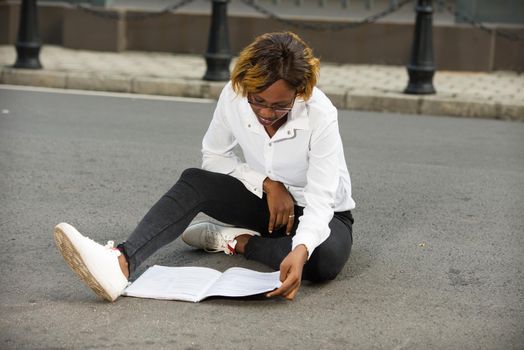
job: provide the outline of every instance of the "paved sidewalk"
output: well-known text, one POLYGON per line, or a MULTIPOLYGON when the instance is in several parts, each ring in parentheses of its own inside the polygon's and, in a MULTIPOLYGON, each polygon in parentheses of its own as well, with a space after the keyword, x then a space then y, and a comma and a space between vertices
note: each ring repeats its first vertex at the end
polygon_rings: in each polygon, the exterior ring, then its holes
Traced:
MULTIPOLYGON (((319 86, 325 91, 337 107, 346 109, 422 114, 524 120, 524 75, 513 72, 496 72, 486 73, 437 71, 434 80, 437 95, 417 96, 402 94, 408 79, 405 67, 399 66, 358 65, 342 65, 322 62, 319 86)), ((205 62, 202 56, 164 53, 136 52, 129 51, 120 53, 73 50, 55 46, 43 46, 40 57, 44 70, 24 70, 11 68, 16 58, 15 46, 0 46, 0 84, 26 85, 73 89, 93 90, 207 98, 217 98, 224 82, 208 82, 201 79, 205 72, 205 62)))

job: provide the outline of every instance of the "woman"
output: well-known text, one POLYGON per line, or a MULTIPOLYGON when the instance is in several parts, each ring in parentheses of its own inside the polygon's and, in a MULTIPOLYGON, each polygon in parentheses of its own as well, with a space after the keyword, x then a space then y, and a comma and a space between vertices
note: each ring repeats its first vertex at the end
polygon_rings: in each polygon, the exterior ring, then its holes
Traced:
POLYGON ((246 258, 261 262, 280 272, 281 287, 269 293, 267 297, 282 296, 290 300, 294 299, 303 279, 315 282, 333 279, 341 271, 349 256, 352 243, 352 216, 350 210, 356 206, 351 196, 351 186, 338 127, 337 110, 323 93, 315 87, 319 70, 319 60, 313 56, 312 51, 297 35, 289 32, 263 34, 242 51, 232 73, 231 81, 224 87, 202 145, 203 169, 186 169, 176 183, 149 211, 126 241, 113 248, 111 243, 104 247, 83 236, 71 225, 62 222, 55 229, 55 240, 66 261, 99 296, 112 301, 122 294, 129 277, 143 261, 161 247, 180 236, 187 244, 210 251, 223 251, 228 254, 243 254, 246 258), (199 211, 233 227, 207 222, 188 226, 199 211), (238 144, 245 160, 240 159, 233 151, 238 144))

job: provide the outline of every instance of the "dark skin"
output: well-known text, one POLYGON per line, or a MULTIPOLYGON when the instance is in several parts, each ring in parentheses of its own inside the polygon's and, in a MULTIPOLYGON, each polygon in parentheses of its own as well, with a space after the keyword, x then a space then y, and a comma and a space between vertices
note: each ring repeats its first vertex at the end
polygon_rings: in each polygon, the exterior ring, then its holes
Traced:
MULTIPOLYGON (((270 216, 267 230, 271 233, 276 230, 286 226, 286 233, 290 235, 294 222, 294 202, 291 195, 282 183, 266 178, 263 183, 263 189, 266 194, 270 216)), ((269 297, 281 296, 288 300, 293 300, 296 296, 300 287, 303 268, 308 258, 307 248, 303 245, 297 245, 284 259, 280 265, 280 275, 281 287, 266 294, 269 297)), ((291 107, 297 93, 283 80, 278 80, 263 91, 250 96, 255 102, 274 107, 291 107)), ((287 120, 287 115, 280 115, 270 108, 262 108, 252 107, 255 114, 269 136, 273 137, 278 130, 287 120)), ((236 236, 237 244, 235 248, 237 253, 243 254, 245 247, 251 236, 247 235, 236 236)), ((128 279, 129 275, 128 264, 124 256, 120 254, 119 261, 123 273, 128 279)))

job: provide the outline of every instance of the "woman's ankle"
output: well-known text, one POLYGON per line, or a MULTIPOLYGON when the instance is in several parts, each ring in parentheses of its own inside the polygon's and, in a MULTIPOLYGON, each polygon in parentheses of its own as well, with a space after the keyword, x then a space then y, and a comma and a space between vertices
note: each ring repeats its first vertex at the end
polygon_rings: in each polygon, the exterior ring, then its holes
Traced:
POLYGON ((126 258, 124 254, 120 254, 118 257, 119 264, 122 271, 122 272, 126 278, 127 279, 129 279, 129 266, 126 258))
POLYGON ((130 274, 128 261, 129 259, 124 246, 125 242, 121 242, 123 243, 118 244, 116 248, 121 253, 118 258, 119 264, 123 274, 128 280, 130 274))
POLYGON ((235 252, 238 254, 244 254, 246 245, 252 236, 248 234, 243 234, 238 236, 234 238, 237 242, 235 248, 235 252))

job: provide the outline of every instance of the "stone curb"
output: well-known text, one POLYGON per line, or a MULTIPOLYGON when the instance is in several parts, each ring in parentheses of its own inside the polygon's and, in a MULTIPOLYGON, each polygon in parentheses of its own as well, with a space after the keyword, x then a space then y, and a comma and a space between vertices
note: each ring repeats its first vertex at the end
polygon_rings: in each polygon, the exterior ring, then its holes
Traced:
MULTIPOLYGON (((328 86, 320 86, 337 108, 355 110, 397 113, 437 115, 463 117, 514 120, 524 121, 524 101, 520 103, 499 101, 466 100, 450 96, 430 95, 408 95, 398 92, 367 90, 344 89, 328 86)), ((3 67, 0 76, 0 84, 23 85, 56 88, 103 91, 200 98, 218 99, 225 82, 210 82, 197 79, 192 80, 188 79, 160 78, 144 76, 128 77, 130 76, 93 73, 16 69, 9 67, 3 67)))

